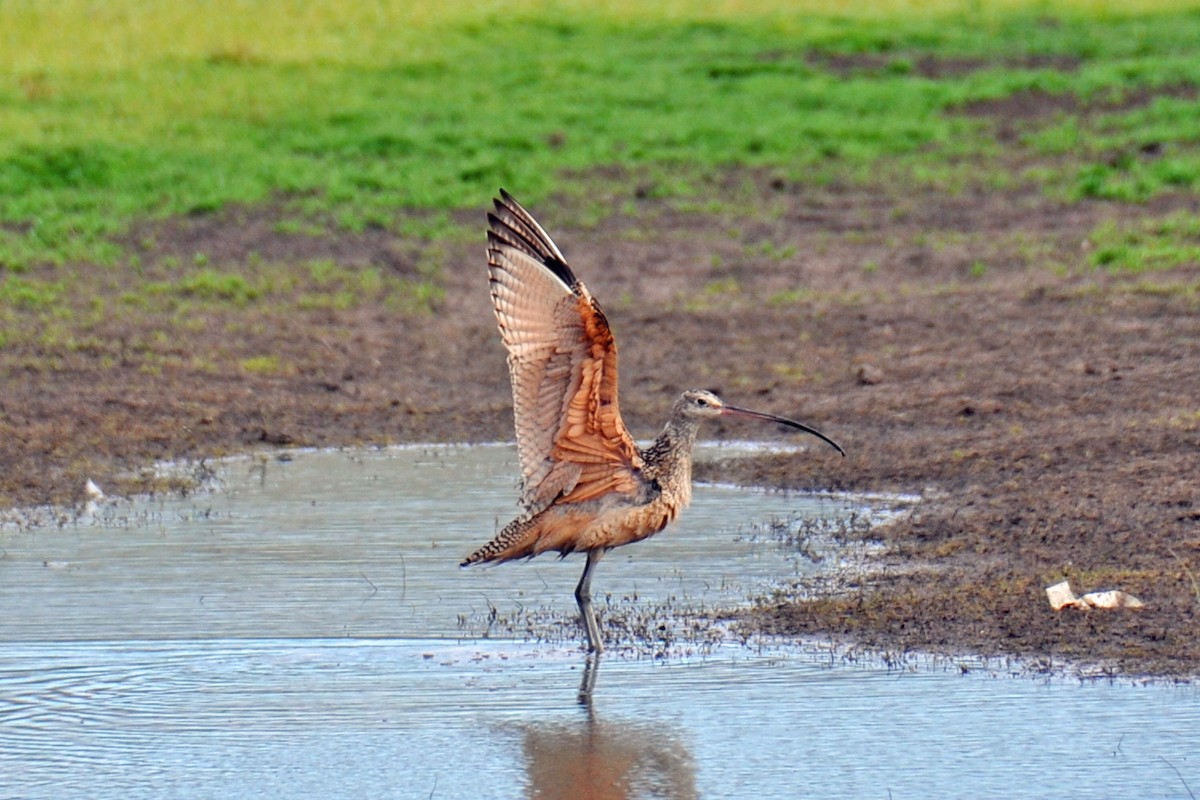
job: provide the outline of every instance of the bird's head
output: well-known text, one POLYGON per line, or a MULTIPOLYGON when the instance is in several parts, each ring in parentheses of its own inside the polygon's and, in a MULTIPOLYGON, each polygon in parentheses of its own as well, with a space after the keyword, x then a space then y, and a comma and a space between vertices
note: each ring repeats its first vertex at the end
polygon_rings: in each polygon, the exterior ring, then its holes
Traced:
POLYGON ((815 436, 831 446, 844 456, 845 452, 837 443, 814 428, 790 419, 728 405, 713 393, 705 390, 688 390, 682 393, 675 406, 675 413, 686 418, 696 420, 710 419, 722 416, 742 416, 782 424, 815 436))
POLYGON ((722 400, 711 392, 704 390, 688 390, 683 392, 676 404, 676 408, 683 416, 693 419, 708 419, 720 416, 726 407, 722 400))

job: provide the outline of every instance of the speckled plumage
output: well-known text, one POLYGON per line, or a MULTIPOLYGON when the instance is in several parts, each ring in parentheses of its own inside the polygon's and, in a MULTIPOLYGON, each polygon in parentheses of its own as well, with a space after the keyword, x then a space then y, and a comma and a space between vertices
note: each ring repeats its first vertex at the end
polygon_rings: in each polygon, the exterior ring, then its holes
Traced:
POLYGON ((488 259, 493 307, 509 357, 519 458, 522 472, 521 515, 463 562, 467 564, 531 557, 552 550, 561 554, 620 546, 655 534, 673 520, 691 499, 690 452, 698 426, 675 414, 657 441, 644 451, 637 447, 620 417, 617 395, 616 345, 601 307, 572 272, 558 248, 532 216, 505 192, 489 216, 488 259))
POLYGON ((521 515, 463 561, 461 566, 536 556, 545 552, 587 552, 588 560, 576 594, 592 650, 604 649, 590 603, 590 573, 604 551, 655 535, 675 519, 691 500, 691 458, 700 420, 731 412, 773 420, 826 437, 796 422, 727 406, 709 391, 689 390, 678 398, 660 436, 645 450, 636 445, 620 417, 617 393, 617 347, 602 309, 566 263, 565 257, 533 217, 503 189, 489 220, 487 255, 493 307, 508 355, 521 477, 521 515))

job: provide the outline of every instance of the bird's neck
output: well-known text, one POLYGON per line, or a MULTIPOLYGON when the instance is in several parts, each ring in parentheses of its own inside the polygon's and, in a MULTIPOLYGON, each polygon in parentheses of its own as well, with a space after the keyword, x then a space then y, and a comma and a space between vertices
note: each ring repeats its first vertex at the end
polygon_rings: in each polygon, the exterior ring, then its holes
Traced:
POLYGON ((655 477, 662 483, 668 483, 686 485, 690 487, 691 475, 692 451, 699 427, 698 421, 677 415, 673 415, 657 438, 643 453, 646 463, 654 467, 655 477))

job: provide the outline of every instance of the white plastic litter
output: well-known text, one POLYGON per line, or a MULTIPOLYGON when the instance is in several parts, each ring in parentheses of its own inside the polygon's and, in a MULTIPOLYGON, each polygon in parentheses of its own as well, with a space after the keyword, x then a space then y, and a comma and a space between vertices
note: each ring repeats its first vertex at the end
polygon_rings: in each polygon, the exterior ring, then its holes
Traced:
POLYGON ((1068 581, 1063 581, 1046 588, 1046 594, 1052 608, 1057 611, 1067 607, 1108 609, 1125 608, 1144 608, 1144 603, 1135 596, 1119 590, 1107 590, 1088 593, 1077 597, 1071 589, 1068 581))

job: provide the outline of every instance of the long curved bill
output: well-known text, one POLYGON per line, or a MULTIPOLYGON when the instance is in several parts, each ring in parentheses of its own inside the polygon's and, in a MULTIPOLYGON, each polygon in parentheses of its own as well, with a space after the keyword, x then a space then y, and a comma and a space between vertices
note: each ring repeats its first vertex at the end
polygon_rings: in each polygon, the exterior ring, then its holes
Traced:
POLYGON ((833 447, 844 457, 845 453, 842 447, 819 431, 813 428, 793 420, 765 413, 750 410, 728 405, 723 405, 722 410, 723 414, 739 415, 782 424, 797 429, 815 436, 833 447))

